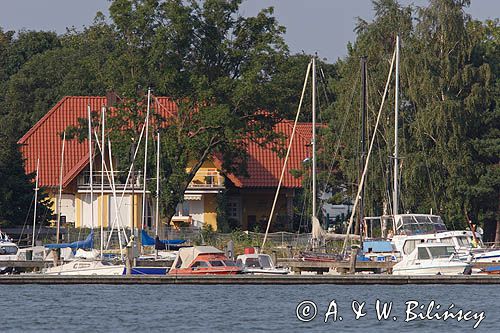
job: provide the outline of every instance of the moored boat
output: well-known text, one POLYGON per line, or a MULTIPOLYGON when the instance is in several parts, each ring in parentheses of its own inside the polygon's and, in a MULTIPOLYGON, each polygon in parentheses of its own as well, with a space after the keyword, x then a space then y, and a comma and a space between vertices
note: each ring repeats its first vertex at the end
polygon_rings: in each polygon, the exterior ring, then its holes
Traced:
POLYGON ((97 260, 75 260, 68 263, 48 268, 42 274, 49 275, 123 275, 125 272, 125 265, 121 264, 116 265, 110 262, 97 260))
POLYGON ((471 265, 459 259, 454 247, 451 245, 435 243, 424 243, 422 244, 418 244, 412 252, 393 267, 393 275, 451 275, 470 274, 471 270, 471 265))
POLYGON ((226 257, 223 251, 211 246, 195 246, 193 247, 187 247, 179 249, 177 256, 173 263, 171 268, 168 273, 170 275, 205 275, 209 274, 224 275, 238 274, 242 273, 242 269, 236 265, 236 263, 226 257))
POLYGON ((267 254, 250 253, 246 253, 238 256, 236 262, 238 266, 242 267, 243 273, 257 275, 285 275, 290 273, 290 270, 288 268, 278 267, 275 266, 271 257, 267 254))

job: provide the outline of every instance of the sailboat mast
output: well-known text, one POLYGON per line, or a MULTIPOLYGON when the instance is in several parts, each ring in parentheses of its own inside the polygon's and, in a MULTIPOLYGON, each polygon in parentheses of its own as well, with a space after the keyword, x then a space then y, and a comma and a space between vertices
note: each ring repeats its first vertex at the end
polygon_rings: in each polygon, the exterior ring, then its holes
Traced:
POLYGON ((393 214, 394 216, 398 214, 398 205, 399 201, 398 194, 398 170, 399 166, 398 145, 398 126, 399 92, 399 34, 396 37, 396 55, 395 78, 395 105, 394 114, 395 118, 394 137, 394 168, 393 191, 393 214))
POLYGON ((105 217, 104 212, 104 182, 105 156, 104 151, 105 153, 105 119, 106 107, 102 105, 101 114, 102 119, 101 122, 101 179, 101 212, 100 235, 101 240, 100 245, 101 258, 103 258, 104 244, 104 221, 105 217))
POLYGON ((39 186, 38 188, 39 180, 39 157, 37 160, 36 174, 35 187, 34 210, 33 224, 32 239, 32 245, 34 248, 35 244, 35 232, 36 226, 37 208, 38 198, 38 194, 39 186))
POLYGON ((159 187, 160 181, 160 133, 158 130, 157 137, 157 151, 156 172, 156 208, 155 213, 156 211, 155 222, 155 236, 158 236, 159 224, 159 193, 160 185, 159 187))
POLYGON ((56 228, 57 226, 56 235, 56 243, 59 244, 60 234, 60 228, 61 206, 62 187, 63 169, 64 160, 65 142, 66 134, 64 130, 63 135, 62 147, 61 156, 60 170, 59 181, 59 192, 57 206, 57 223, 56 228))
POLYGON ((88 116, 88 132, 89 154, 89 166, 90 170, 89 174, 90 192, 91 214, 91 227, 93 230, 94 224, 93 225, 94 218, 94 212, 93 191, 93 174, 92 143, 92 129, 91 112, 91 108, 89 103, 87 110, 88 116))
POLYGON ((312 219, 316 218, 316 199, 317 195, 316 190, 316 60, 314 55, 312 62, 312 143, 312 203, 312 219))
MULTIPOLYGON (((361 96, 362 108, 361 113, 361 152, 360 177, 362 176, 365 163, 366 159, 366 125, 367 103, 367 96, 366 73, 366 65, 367 59, 364 55, 361 59, 361 70, 362 92, 361 96)), ((359 221, 360 225, 359 229, 362 241, 363 237, 363 233, 365 212, 365 187, 363 182, 361 193, 359 208, 359 221)))
MULTIPOLYGON (((142 217, 141 224, 142 222, 142 227, 144 227, 146 223, 146 212, 145 208, 146 204, 146 187, 147 167, 147 163, 148 141, 148 134, 149 122, 150 106, 151 90, 152 89, 148 88, 147 101, 146 125, 145 132, 145 141, 144 162, 143 183, 142 206, 142 217)), ((135 227, 134 225, 134 229, 135 231, 135 227)))

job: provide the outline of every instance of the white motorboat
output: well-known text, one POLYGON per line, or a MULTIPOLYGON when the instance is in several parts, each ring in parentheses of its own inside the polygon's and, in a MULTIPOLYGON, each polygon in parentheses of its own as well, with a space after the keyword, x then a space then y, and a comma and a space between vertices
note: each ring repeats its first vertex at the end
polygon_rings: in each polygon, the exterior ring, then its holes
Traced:
POLYGON ((42 274, 49 275, 123 275, 125 271, 125 265, 121 264, 116 265, 110 262, 103 261, 97 260, 75 260, 68 263, 48 268, 42 274))
MULTIPOLYGON (((469 230, 458 230, 452 231, 447 229, 440 216, 427 214, 400 214, 396 215, 394 228, 396 232, 392 237, 392 241, 396 249, 403 257, 409 255, 415 248, 418 244, 427 243, 440 243, 453 246, 458 254, 460 259, 465 260, 471 260, 477 262, 500 262, 500 250, 485 248, 479 233, 474 233, 469 230)), ((385 218, 391 220, 393 216, 385 218)))
POLYGON ((289 268, 280 268, 275 266, 271 258, 268 254, 261 254, 251 253, 249 254, 244 254, 238 256, 236 261, 237 265, 243 268, 243 273, 247 274, 262 275, 285 275, 290 273, 289 268))
POLYGON ((451 245, 436 243, 424 243, 422 244, 418 244, 410 254, 406 256, 398 263, 393 268, 393 275, 453 275, 466 274, 471 271, 471 265, 459 259, 454 247, 451 245))
MULTIPOLYGON (((10 261, 17 260, 18 246, 9 239, 7 235, 0 232, 0 261, 10 261)), ((0 267, 0 274, 4 274, 8 273, 12 271, 12 267, 0 267)))

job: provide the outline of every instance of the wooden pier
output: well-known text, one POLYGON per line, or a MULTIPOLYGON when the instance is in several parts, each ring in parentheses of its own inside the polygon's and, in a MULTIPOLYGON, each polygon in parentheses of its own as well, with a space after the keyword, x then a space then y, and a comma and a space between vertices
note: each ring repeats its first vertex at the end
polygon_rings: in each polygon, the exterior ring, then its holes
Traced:
POLYGON ((477 275, 441 276, 437 275, 427 276, 416 276, 370 275, 313 275, 260 276, 250 275, 216 276, 212 275, 200 276, 139 276, 49 276, 38 274, 30 275, 10 275, 0 276, 0 285, 39 284, 47 285, 62 284, 69 285, 82 284, 120 285, 131 284, 135 285, 142 284, 152 285, 167 284, 194 285, 313 285, 324 284, 347 285, 371 285, 375 284, 390 285, 429 284, 465 284, 469 285, 500 284, 500 276, 477 275))
MULTIPOLYGON (((294 259, 288 259, 280 258, 278 261, 279 265, 289 267, 294 272, 299 274, 304 271, 313 272, 320 274, 335 272, 342 274, 346 273, 350 270, 352 262, 344 261, 306 261, 294 259)), ((379 262, 373 261, 357 261, 355 264, 355 270, 358 272, 365 271, 379 274, 383 273, 387 274, 392 272, 392 268, 395 263, 390 261, 383 261, 379 262)))

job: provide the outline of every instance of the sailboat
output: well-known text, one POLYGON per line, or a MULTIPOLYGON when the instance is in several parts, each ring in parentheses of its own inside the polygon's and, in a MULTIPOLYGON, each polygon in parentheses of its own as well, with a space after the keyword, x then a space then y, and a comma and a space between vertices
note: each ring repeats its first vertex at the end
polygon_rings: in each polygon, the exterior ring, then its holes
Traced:
MULTIPOLYGON (((75 259, 61 265, 57 265, 57 260, 55 260, 56 265, 48 268, 42 272, 46 275, 123 275, 125 271, 125 264, 116 264, 103 260, 102 253, 102 245, 99 259, 93 256, 91 258, 75 259)), ((68 248, 75 250, 82 249, 93 249, 94 243, 93 237, 94 237, 93 223, 94 219, 93 213, 93 209, 91 206, 91 224, 92 230, 85 240, 71 243, 59 243, 60 213, 60 208, 58 208, 57 237, 57 243, 44 245, 46 248, 54 250, 68 248)), ((92 126, 90 104, 88 107, 88 130, 89 152, 90 178, 90 188, 91 202, 93 207, 93 161, 92 138, 92 126)), ((59 192, 59 202, 62 192, 62 175, 64 155, 64 150, 65 134, 64 132, 61 159, 60 187, 59 192)), ((102 159, 104 159, 104 154, 101 152, 102 159)), ((103 244, 102 239, 100 244, 103 244)))
MULTIPOLYGON (((399 211, 399 183, 398 185, 399 173, 398 130, 399 96, 399 36, 396 36, 395 56, 395 102, 394 115, 395 127, 394 134, 393 173, 392 214, 387 214, 377 217, 368 217, 364 219, 372 223, 379 221, 382 233, 382 237, 392 242, 395 248, 401 255, 403 259, 408 256, 415 256, 414 252, 422 243, 441 243, 449 245, 453 247, 457 253, 458 258, 464 261, 477 260, 487 261, 489 260, 500 259, 500 251, 491 251, 490 253, 478 249, 474 250, 473 247, 479 247, 481 243, 480 235, 474 231, 468 230, 459 230, 453 231, 447 230, 446 226, 440 216, 433 214, 417 214, 413 213, 401 214, 399 211)), ((411 272, 416 274, 413 269, 406 272, 411 272)), ((363 174, 362 182, 365 180, 363 174)), ((368 162, 368 160, 365 165, 365 169, 368 162)), ((403 269, 400 271, 407 271, 403 269)))
MULTIPOLYGON (((281 173, 270 214, 264 238, 260 249, 264 249, 278 198, 282 182, 287 166, 287 164, 297 126, 306 89, 309 78, 309 75, 312 71, 312 138, 311 142, 312 150, 312 199, 311 232, 310 245, 313 251, 321 247, 319 246, 330 240, 342 240, 346 238, 346 235, 329 232, 323 229, 317 215, 317 205, 316 201, 317 197, 316 177, 317 173, 316 167, 317 163, 316 154, 316 57, 312 57, 307 68, 302 91, 300 101, 298 107, 290 140, 281 173)), ((301 258, 304 260, 337 260, 339 256, 329 257, 323 253, 320 254, 309 253, 301 258)), ((356 239, 360 236, 355 235, 350 237, 356 239)))

